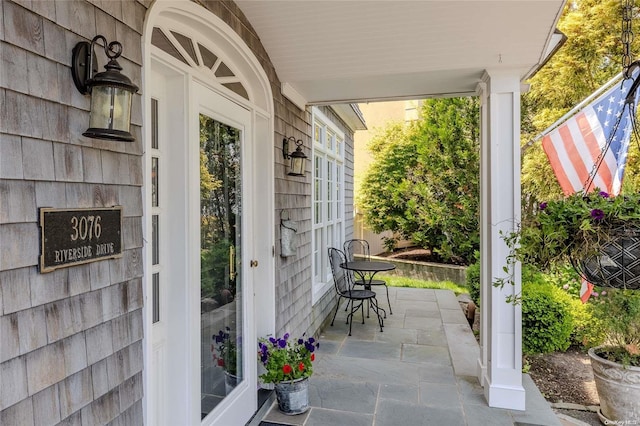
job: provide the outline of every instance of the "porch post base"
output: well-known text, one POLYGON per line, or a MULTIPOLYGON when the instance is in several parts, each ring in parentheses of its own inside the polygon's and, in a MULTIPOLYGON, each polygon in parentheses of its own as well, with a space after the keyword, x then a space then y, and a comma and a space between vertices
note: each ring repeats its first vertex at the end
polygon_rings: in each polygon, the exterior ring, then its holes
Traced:
POLYGON ((487 369, 485 365, 483 365, 482 358, 479 357, 477 361, 477 365, 476 369, 477 373, 477 377, 481 386, 485 387, 487 383, 486 378, 487 373, 487 369))
POLYGON ((521 386, 509 386, 491 385, 488 381, 488 377, 485 376, 485 380, 484 395, 490 407, 523 411, 525 410, 525 389, 521 386))

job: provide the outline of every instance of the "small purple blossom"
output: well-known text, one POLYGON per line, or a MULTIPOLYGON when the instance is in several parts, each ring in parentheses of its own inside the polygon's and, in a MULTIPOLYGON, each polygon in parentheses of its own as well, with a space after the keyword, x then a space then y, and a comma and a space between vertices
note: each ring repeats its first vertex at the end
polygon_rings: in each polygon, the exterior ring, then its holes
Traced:
POLYGON ((610 196, 607 192, 603 191, 600 191, 599 194, 602 198, 609 198, 610 196))
POLYGON ((288 345, 287 344, 286 340, 282 339, 278 339, 278 347, 283 348, 284 348, 288 345))
POLYGON ((592 209, 590 214, 591 214, 592 219, 596 220, 594 221, 599 221, 603 220, 605 215, 603 211, 600 209, 592 209))
POLYGON ((605 296, 607 294, 606 290, 602 290, 600 294, 601 296, 605 296))
POLYGON ((599 293, 597 292, 593 292, 591 295, 591 297, 597 298, 599 295, 599 293))
POLYGON ((564 286, 563 284, 563 289, 566 290, 568 290, 570 288, 569 284, 565 284, 564 286))
POLYGON ((541 204, 540 202, 539 208, 541 211, 546 209, 548 204, 546 203, 548 202, 542 202, 541 204))

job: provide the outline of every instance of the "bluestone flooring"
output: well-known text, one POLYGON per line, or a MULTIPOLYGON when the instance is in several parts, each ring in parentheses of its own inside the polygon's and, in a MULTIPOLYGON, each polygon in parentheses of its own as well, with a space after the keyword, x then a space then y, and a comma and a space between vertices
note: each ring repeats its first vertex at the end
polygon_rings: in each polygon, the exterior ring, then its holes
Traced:
MULTIPOLYGON (((453 292, 446 290, 388 288, 393 314, 388 313, 381 333, 375 317, 366 318, 363 325, 361 314, 356 314, 352 329, 352 336, 348 336, 344 304, 339 310, 333 326, 327 326, 319 336, 320 346, 317 351, 313 375, 310 380, 309 396, 311 408, 304 414, 293 416, 282 415, 275 402, 263 420, 267 424, 303 426, 461 426, 561 425, 559 421, 528 375, 522 375, 526 394, 527 411, 520 411, 490 408, 487 404, 476 376, 476 365, 479 354, 479 347, 453 292)), ((380 298, 381 305, 386 307, 386 300, 380 298)))

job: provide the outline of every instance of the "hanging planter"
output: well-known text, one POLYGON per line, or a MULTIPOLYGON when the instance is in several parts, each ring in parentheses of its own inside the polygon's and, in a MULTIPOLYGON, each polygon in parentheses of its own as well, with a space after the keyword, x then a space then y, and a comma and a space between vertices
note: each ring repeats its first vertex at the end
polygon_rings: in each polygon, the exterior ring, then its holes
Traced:
POLYGON ((640 226, 634 222, 621 227, 611 230, 608 241, 602 243, 598 252, 579 262, 579 272, 591 283, 604 287, 635 290, 640 289, 640 226))
MULTIPOLYGON (((581 192, 575 193, 562 199, 541 203, 536 213, 523 220, 518 230, 503 237, 511 250, 507 260, 510 265, 516 261, 535 266, 542 270, 547 270, 557 265, 571 264, 582 275, 593 283, 607 287, 634 289, 640 289, 640 194, 622 195, 613 198, 606 192, 594 191, 588 194, 581 192)), ((496 281, 495 285, 504 284, 508 279, 496 281)))

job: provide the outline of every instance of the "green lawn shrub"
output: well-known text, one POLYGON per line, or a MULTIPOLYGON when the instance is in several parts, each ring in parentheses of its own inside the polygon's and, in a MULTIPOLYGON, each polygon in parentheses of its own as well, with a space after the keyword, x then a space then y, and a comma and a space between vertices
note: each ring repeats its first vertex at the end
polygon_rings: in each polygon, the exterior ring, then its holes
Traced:
POLYGON ((476 262, 468 266, 466 270, 466 286, 469 292, 470 297, 473 301, 479 308, 480 304, 480 264, 478 260, 476 262))
POLYGON ((535 281, 523 281, 522 310, 523 342, 523 353, 528 354, 547 353, 557 351, 565 351, 570 345, 574 322, 574 318, 572 314, 572 301, 571 296, 554 286, 536 279, 535 281))

